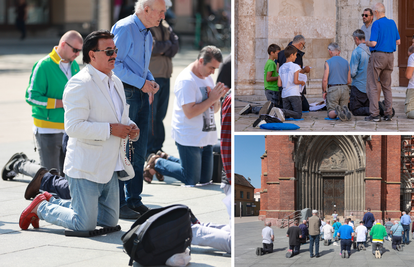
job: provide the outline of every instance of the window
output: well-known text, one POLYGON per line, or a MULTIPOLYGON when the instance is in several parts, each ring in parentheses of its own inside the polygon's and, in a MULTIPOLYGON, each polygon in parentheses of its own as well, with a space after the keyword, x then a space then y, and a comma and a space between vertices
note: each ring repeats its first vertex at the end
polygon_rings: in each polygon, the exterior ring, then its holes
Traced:
POLYGON ((247 192, 247 199, 250 199, 250 192, 247 192))
POLYGON ((240 191, 240 198, 243 198, 243 191, 240 191))

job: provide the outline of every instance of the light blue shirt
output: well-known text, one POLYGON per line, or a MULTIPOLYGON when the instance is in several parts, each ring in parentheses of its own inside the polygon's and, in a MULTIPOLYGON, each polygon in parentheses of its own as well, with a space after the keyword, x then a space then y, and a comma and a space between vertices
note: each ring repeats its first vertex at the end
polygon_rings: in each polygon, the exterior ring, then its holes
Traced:
POLYGON ((349 66, 348 61, 343 58, 339 56, 333 56, 333 57, 329 59, 326 61, 328 64, 329 68, 328 85, 343 84, 348 84, 348 76, 349 66))
POLYGON ((115 44, 118 49, 117 57, 115 63, 115 67, 113 71, 121 80, 123 82, 141 89, 144 85, 146 80, 154 80, 153 76, 149 70, 149 66, 152 48, 153 40, 150 30, 145 27, 136 14, 133 14, 121 20, 120 20, 112 27, 111 32, 115 35, 114 40, 115 44))
POLYGON ((405 225, 409 225, 411 223, 411 219, 409 215, 406 214, 402 216, 400 221, 401 223, 401 224, 405 225))
POLYGON ((367 71, 370 54, 369 48, 365 44, 361 43, 353 50, 350 63, 350 72, 352 80, 352 86, 354 86, 363 93, 367 93, 366 92, 367 71))
POLYGON ((391 230, 394 236, 402 236, 403 227, 402 226, 400 222, 392 226, 391 230))

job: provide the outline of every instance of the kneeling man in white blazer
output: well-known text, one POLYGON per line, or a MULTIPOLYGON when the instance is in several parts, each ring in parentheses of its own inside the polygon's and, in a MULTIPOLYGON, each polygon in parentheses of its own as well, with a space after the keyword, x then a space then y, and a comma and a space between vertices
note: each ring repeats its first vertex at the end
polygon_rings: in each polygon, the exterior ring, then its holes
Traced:
POLYGON ((86 37, 83 49, 83 60, 87 66, 69 80, 64 92, 63 101, 65 112, 65 130, 69 136, 64 172, 68 181, 72 199, 68 200, 56 199, 48 192, 38 195, 33 201, 23 212, 20 217, 19 226, 24 230, 32 224, 34 228, 39 228, 39 219, 74 230, 81 231, 93 230, 96 226, 113 227, 117 225, 119 217, 119 190, 118 179, 127 180, 134 177, 134 171, 126 155, 126 145, 129 137, 133 142, 139 139, 139 130, 135 123, 129 119, 129 107, 126 103, 125 95, 122 83, 112 72, 117 54, 117 49, 113 40, 114 35, 107 31, 101 30, 93 32, 86 37))

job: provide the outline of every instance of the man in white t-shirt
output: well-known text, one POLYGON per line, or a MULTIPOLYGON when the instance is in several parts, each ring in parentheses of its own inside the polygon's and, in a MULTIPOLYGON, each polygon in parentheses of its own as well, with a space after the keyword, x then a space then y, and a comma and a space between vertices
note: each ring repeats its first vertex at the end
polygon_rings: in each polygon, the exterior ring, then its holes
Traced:
POLYGON ((360 225, 355 229, 355 232, 357 236, 356 240, 357 242, 357 246, 358 250, 366 250, 366 241, 367 229, 364 225, 363 221, 360 221, 360 225))
POLYGON ((302 105, 301 92, 300 85, 305 86, 305 81, 299 81, 299 72, 302 70, 298 64, 292 63, 296 60, 297 52, 297 48, 291 45, 284 50, 284 54, 286 58, 286 62, 279 69, 279 73, 278 86, 283 87, 282 94, 283 109, 275 107, 270 111, 269 115, 274 116, 276 115, 282 122, 286 118, 301 119, 302 115, 302 105))
POLYGON ((324 244, 327 245, 328 245, 332 242, 334 230, 332 226, 329 224, 331 224, 330 220, 327 220, 326 224, 323 226, 322 231, 324 235, 324 240, 325 240, 324 244))
POLYGON ((414 74, 413 76, 414 68, 414 45, 413 45, 409 47, 408 51, 408 55, 409 57, 407 66, 406 71, 406 78, 410 80, 409 81, 408 87, 406 92, 405 111, 406 114, 408 118, 414 119, 414 74))
POLYGON ((219 82, 215 86, 211 75, 220 65, 222 61, 222 55, 220 49, 214 46, 206 46, 200 52, 197 59, 179 74, 175 82, 174 91, 176 97, 175 99, 172 120, 172 137, 175 141, 180 155, 180 159, 162 153, 162 155, 151 154, 144 169, 144 179, 147 177, 152 178, 153 174, 160 175, 166 175, 174 178, 182 182, 187 186, 191 187, 197 184, 201 185, 210 183, 213 171, 213 150, 212 146, 218 142, 214 114, 220 110, 220 98, 224 96, 229 90, 224 84, 219 82))
POLYGON ((256 250, 256 254, 259 256, 268 253, 272 253, 273 251, 274 232, 272 228, 269 226, 271 226, 271 222, 265 222, 265 226, 262 231, 262 235, 263 241, 262 240, 263 246, 263 248, 258 247, 256 250))

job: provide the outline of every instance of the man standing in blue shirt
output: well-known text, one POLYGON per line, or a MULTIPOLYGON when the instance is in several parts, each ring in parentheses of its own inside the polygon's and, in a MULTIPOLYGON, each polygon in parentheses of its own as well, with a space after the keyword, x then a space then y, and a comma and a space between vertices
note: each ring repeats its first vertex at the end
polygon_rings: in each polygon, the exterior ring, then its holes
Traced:
POLYGON ((337 234, 341 239, 341 252, 340 254, 342 258, 349 258, 351 253, 352 237, 354 236, 354 232, 353 228, 349 225, 348 226, 349 220, 350 219, 345 219, 345 223, 340 227, 337 234))
POLYGON ((402 237, 403 237, 403 243, 408 245, 409 243, 409 233, 411 221, 411 219, 409 215, 408 216, 404 210, 402 213, 403 214, 400 220, 401 224, 403 228, 404 233, 402 237))
POLYGON ((392 102, 391 79, 391 75, 393 70, 394 58, 393 52, 396 52, 396 45, 400 45, 400 38, 397 27, 394 21, 385 17, 385 6, 381 3, 376 3, 373 9, 376 20, 372 25, 370 40, 367 44, 370 48, 371 52, 371 57, 368 64, 367 77, 367 94, 370 102, 369 107, 370 115, 364 118, 367 121, 379 122, 381 119, 378 101, 380 97, 381 90, 377 89, 377 82, 379 77, 384 97, 385 110, 384 111, 384 121, 392 121, 392 102))
POLYGON ((138 0, 135 5, 135 13, 119 21, 113 26, 111 31, 115 36, 114 40, 117 48, 119 49, 115 63, 114 73, 122 80, 124 87, 127 102, 130 106, 129 114, 131 119, 136 123, 140 130, 140 137, 138 141, 134 143, 131 149, 132 164, 135 172, 135 177, 127 182, 119 182, 120 186, 120 202, 121 208, 120 213, 128 213, 132 217, 137 216, 131 210, 142 214, 149 209, 141 202, 141 195, 143 184, 143 171, 148 140, 148 136, 150 107, 155 93, 157 93, 159 86, 154 80, 153 76, 149 70, 149 66, 153 41, 149 28, 158 26, 161 20, 165 18, 166 6, 164 0, 138 0))
POLYGON ((369 58, 371 54, 369 49, 365 43, 365 34, 361 29, 357 29, 353 34, 354 41, 357 46, 352 53, 350 64, 350 70, 352 81, 350 97, 350 110, 354 116, 369 116, 369 100, 366 91, 367 70, 369 58))

